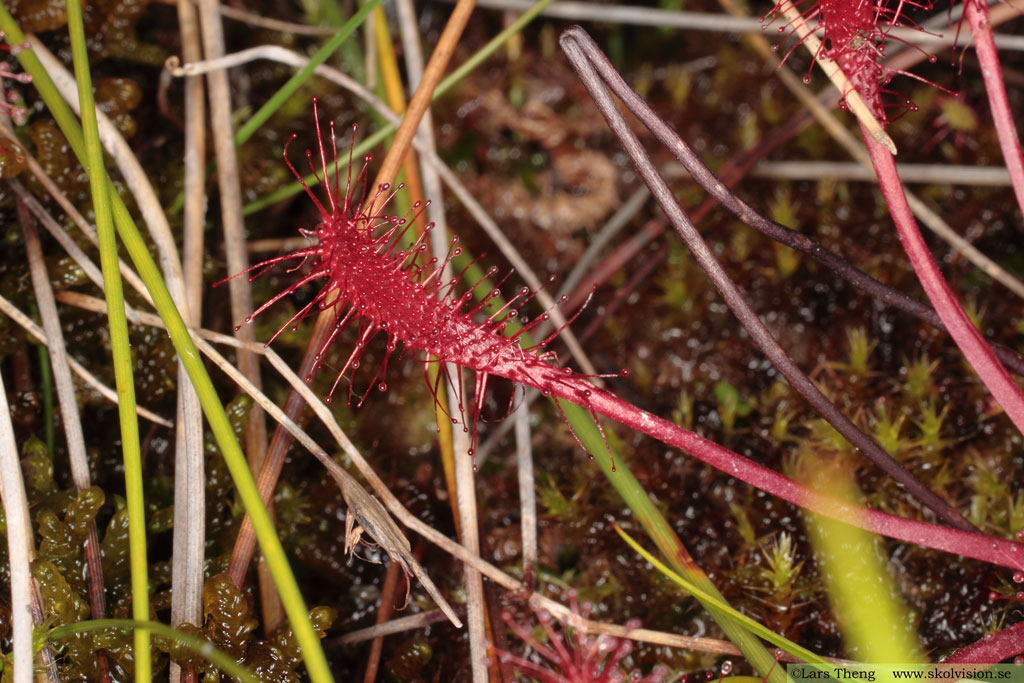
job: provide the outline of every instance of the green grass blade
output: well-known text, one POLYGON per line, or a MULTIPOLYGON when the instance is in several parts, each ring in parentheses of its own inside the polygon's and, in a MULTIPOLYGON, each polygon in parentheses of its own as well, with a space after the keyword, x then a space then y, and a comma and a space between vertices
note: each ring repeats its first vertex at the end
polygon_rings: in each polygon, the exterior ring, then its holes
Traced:
MULTIPOLYGON (((148 568, 141 456, 133 378, 132 360, 121 278, 118 265, 118 251, 100 140, 87 51, 81 0, 68 0, 66 4, 69 33, 81 111, 85 158, 82 162, 88 174, 96 222, 116 386, 123 456, 129 529, 130 574, 133 616, 137 619, 149 618, 148 568)), ((150 634, 145 628, 134 631, 135 680, 145 683, 151 682, 150 634)))
MULTIPOLYGON (((155 308, 166 326, 173 345, 196 391, 208 423, 227 465, 246 511, 250 515, 256 535, 282 599, 285 610, 302 652, 310 679, 316 683, 324 683, 332 679, 320 641, 311 623, 300 591, 268 513, 262 503, 254 480, 206 369, 145 243, 124 203, 104 176, 117 232, 154 302, 155 308)), ((23 67, 33 77, 33 85, 40 94, 75 154, 83 164, 87 164, 84 137, 76 119, 32 50, 22 50, 17 56, 23 67)), ((24 35, 4 5, 0 3, 0 28, 11 45, 21 45, 25 40, 24 35)))
POLYGON ((259 679, 247 669, 238 663, 229 655, 216 647, 211 643, 196 636, 160 623, 146 620, 116 619, 104 619, 79 622, 54 628, 47 634, 51 640, 59 640, 78 633, 107 630, 126 630, 130 629, 150 631, 156 635, 176 642, 216 666, 236 680, 246 683, 259 683, 259 679))
POLYGON ((239 146, 249 139, 310 77, 316 67, 323 63, 336 51, 355 29, 362 25, 369 14, 382 0, 368 0, 359 11, 348 20, 310 59, 309 63, 294 74, 235 134, 235 145, 239 146))

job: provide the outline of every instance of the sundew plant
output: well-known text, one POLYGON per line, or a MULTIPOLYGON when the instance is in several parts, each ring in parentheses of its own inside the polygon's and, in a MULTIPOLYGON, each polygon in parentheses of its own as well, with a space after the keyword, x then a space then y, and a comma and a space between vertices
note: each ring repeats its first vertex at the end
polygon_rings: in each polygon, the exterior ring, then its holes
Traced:
POLYGON ((1024 655, 1019 603, 1024 597, 1022 311, 1024 166, 1014 120, 1020 98, 1013 3, 789 2, 742 7, 730 0, 646 3, 331 1, 296 4, 4 2, 0 26, 9 47, 0 161, 6 256, 0 269, 3 500, 0 647, 3 680, 373 680, 671 680, 739 675, 780 682, 787 661, 996 663, 1024 655))

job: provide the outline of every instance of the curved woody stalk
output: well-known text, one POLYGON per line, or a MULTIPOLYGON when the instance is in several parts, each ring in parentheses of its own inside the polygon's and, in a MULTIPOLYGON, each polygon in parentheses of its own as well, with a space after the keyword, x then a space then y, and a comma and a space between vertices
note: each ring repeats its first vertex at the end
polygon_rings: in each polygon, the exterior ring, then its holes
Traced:
MULTIPOLYGON (((907 202, 892 155, 865 130, 862 123, 862 133, 884 197, 911 264, 936 312, 971 366, 1017 428, 1024 433, 1024 393, 1012 379, 989 345, 971 322, 943 277, 923 238, 907 202)), ((912 24, 901 12, 905 5, 927 9, 934 5, 929 1, 891 3, 884 0, 823 0, 812 4, 800 17, 805 23, 815 18, 825 34, 819 50, 837 63, 878 120, 884 124, 888 122, 886 109, 913 107, 904 98, 893 104, 884 104, 882 96, 893 93, 885 88, 895 73, 880 61, 885 53, 885 42, 893 26, 912 24)), ((785 0, 777 4, 771 14, 777 14, 798 3, 785 0)), ((968 0, 967 17, 977 16, 977 7, 968 0)), ((972 27, 983 23, 972 19, 972 27)))
MULTIPOLYGON (((488 302, 500 293, 496 288, 471 308, 473 287, 458 297, 453 292, 461 277, 441 282, 440 275, 445 264, 460 252, 455 242, 442 263, 436 257, 420 264, 417 257, 426 250, 422 235, 406 250, 399 247, 401 236, 410 224, 407 218, 366 213, 366 206, 384 206, 393 191, 383 184, 370 201, 353 195, 351 177, 344 193, 339 188, 336 142, 331 128, 335 171, 332 185, 325 150, 320 139, 320 159, 328 201, 325 207, 307 187, 307 192, 319 208, 322 220, 315 230, 302 233, 318 241, 310 246, 263 262, 245 271, 253 279, 275 265, 298 260, 293 270, 309 263, 309 270, 297 282, 259 307, 245 322, 311 281, 327 279, 321 290, 274 335, 323 310, 334 309, 335 325, 317 352, 317 364, 322 363, 326 349, 344 329, 355 326, 358 340, 333 384, 332 395, 343 377, 357 369, 368 342, 380 331, 387 335, 387 354, 360 400, 360 404, 374 386, 384 391, 387 361, 401 343, 403 352, 419 357, 425 368, 438 359, 476 373, 473 419, 478 420, 489 378, 496 375, 537 389, 547 396, 581 405, 594 416, 604 415, 688 453, 726 473, 802 508, 893 538, 1018 569, 1024 569, 1024 546, 1007 540, 911 520, 852 505, 812 491, 786 477, 631 404, 592 384, 588 377, 554 365, 554 354, 542 349, 558 335, 557 331, 535 347, 522 347, 521 334, 549 317, 542 314, 511 337, 503 334, 533 293, 524 287, 504 306, 477 323, 488 302)), ((458 406, 464 430, 468 431, 465 405, 458 406)), ((354 184, 365 184, 365 168, 354 184)))

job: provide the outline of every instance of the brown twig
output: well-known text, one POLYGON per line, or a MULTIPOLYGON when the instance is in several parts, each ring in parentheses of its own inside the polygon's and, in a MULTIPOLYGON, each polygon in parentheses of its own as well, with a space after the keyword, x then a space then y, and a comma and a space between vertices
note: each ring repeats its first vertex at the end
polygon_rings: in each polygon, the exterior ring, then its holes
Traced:
MULTIPOLYGON (((375 623, 379 625, 386 623, 394 612, 394 603, 400 572, 398 563, 390 563, 385 573, 385 577, 381 587, 380 600, 377 611, 375 623)), ((377 636, 371 642, 370 649, 367 656, 363 679, 364 683, 373 683, 376 679, 383 646, 383 636, 377 636)))

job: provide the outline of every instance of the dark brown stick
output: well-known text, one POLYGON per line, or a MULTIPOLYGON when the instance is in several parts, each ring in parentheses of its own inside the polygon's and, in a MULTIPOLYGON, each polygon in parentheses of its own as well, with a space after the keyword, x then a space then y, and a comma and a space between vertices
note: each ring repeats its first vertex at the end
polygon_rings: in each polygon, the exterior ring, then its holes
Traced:
MULTIPOLYGON (((841 434, 887 474, 949 525, 964 530, 976 530, 959 512, 904 468, 839 410, 798 367, 778 344, 747 302, 748 298, 730 278, 681 208, 622 115, 605 85, 610 86, 625 105, 657 135, 668 127, 657 118, 639 95, 628 86, 596 44, 581 27, 574 26, 562 34, 560 44, 610 127, 631 159, 638 172, 697 261, 719 291, 732 311, 757 346, 801 396, 841 434)), ((697 181, 723 203, 734 208, 741 219, 750 225, 757 214, 732 194, 692 153, 687 146, 670 146, 674 154, 685 157, 693 168, 688 169, 697 181)))

